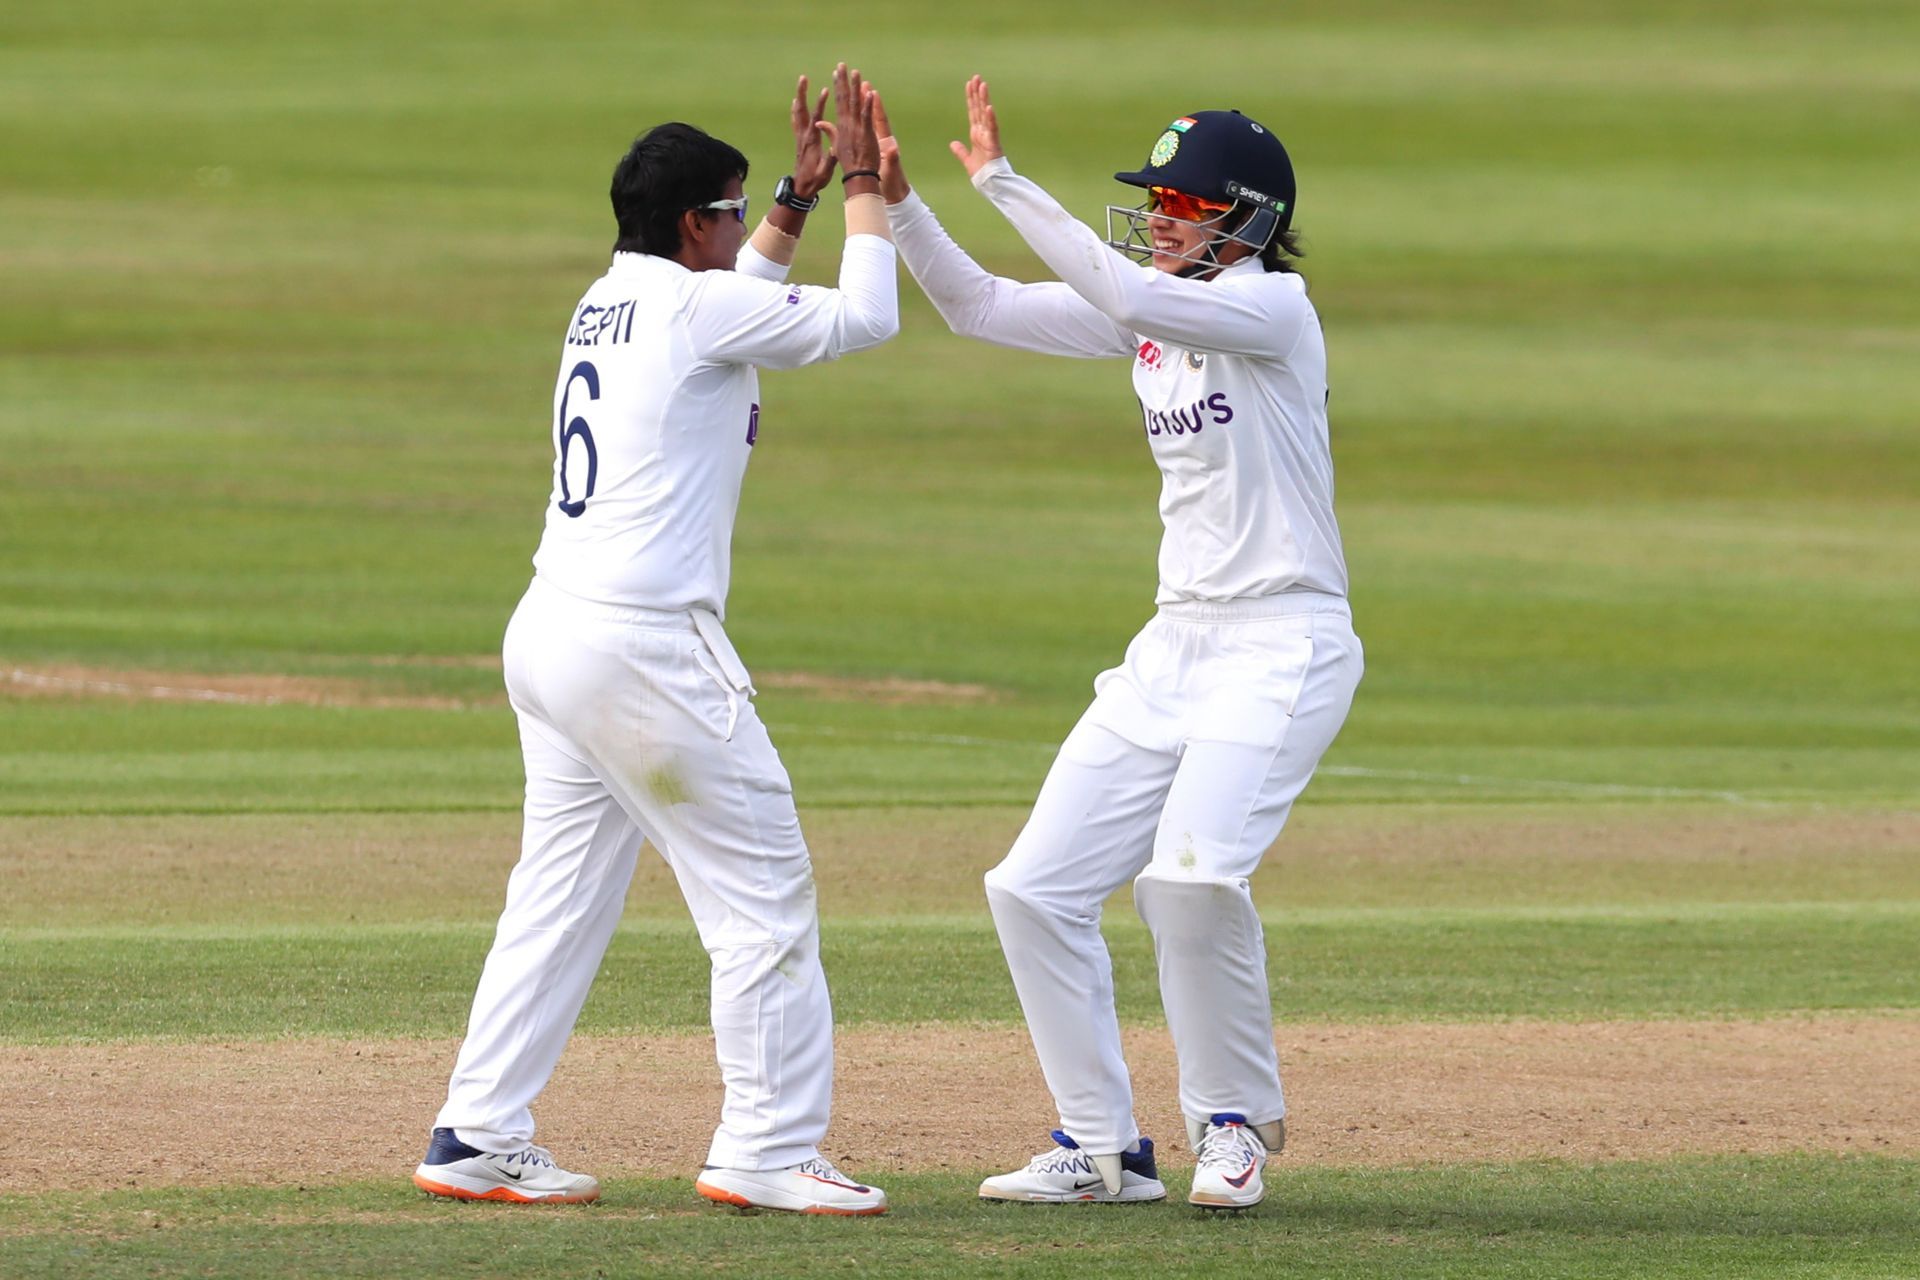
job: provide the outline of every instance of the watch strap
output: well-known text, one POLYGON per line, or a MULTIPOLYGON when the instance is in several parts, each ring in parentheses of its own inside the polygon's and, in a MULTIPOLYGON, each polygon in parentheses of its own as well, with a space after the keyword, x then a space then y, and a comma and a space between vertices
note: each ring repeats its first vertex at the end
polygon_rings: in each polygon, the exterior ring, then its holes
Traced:
POLYGON ((792 179, 790 174, 782 178, 776 186, 773 202, 803 212, 810 212, 818 206, 821 197, 804 198, 799 196, 794 192, 792 179))

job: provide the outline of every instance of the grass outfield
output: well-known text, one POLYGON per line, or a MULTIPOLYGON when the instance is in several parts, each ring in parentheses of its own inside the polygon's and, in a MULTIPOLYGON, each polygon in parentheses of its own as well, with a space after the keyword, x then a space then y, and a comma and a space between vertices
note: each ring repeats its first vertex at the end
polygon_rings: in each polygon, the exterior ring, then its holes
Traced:
POLYGON ((741 1215, 700 1205, 684 1181, 615 1182, 600 1204, 583 1210, 501 1210, 399 1197, 386 1185, 323 1186, 299 1191, 121 1192, 58 1199, 0 1200, 0 1244, 13 1276, 255 1276, 263 1273, 338 1276, 517 1274, 682 1276, 975 1275, 1081 1276, 1101 1270, 1180 1275, 1478 1277, 1767 1276, 1893 1279, 1908 1276, 1920 1245, 1911 1208, 1920 1190, 1920 1163, 1893 1159, 1684 1160, 1581 1168, 1555 1163, 1370 1171, 1311 1170, 1284 1178, 1285 1212, 1270 1204, 1239 1218, 1212 1216, 1182 1205, 1048 1209, 979 1203, 967 1177, 929 1175, 892 1181, 890 1213, 869 1222, 741 1215))
MULTIPOLYGON (((1391 1021, 1755 1016, 1804 1011, 1920 1009, 1920 976, 1911 965, 1920 905, 1448 913, 1314 913, 1267 920, 1275 1012, 1282 1020, 1391 1021)), ((411 926, 371 929, 342 926, 248 930, 21 932, 0 943, 0 960, 17 988, 0 1011, 0 1039, 26 1043, 166 1037, 272 1038, 314 1035, 447 1035, 461 1032, 492 928, 411 926)), ((839 1024, 1009 1021, 1020 1015, 990 923, 911 918, 830 923, 822 948, 839 1024)), ((583 1032, 698 1029, 707 1022, 706 959, 689 924, 622 927, 578 1026, 583 1032)), ((1135 1022, 1160 1018, 1151 938, 1130 918, 1107 925, 1121 1017, 1135 1022)))
MULTIPOLYGON (((1910 816, 1671 806, 1647 815, 1583 806, 1324 807, 1305 816, 1254 882, 1266 915, 1276 1014, 1283 1022, 1766 1016, 1791 1012, 1920 1009, 1920 978, 1908 961, 1920 931, 1920 824, 1910 816)), ((0 871, 18 890, 0 910, 0 956, 18 989, 0 1009, 0 1041, 38 1043, 125 1038, 458 1034, 517 839, 513 815, 15 820, 19 849, 0 856, 0 871)), ((823 949, 843 1024, 1007 1021, 1018 1015, 978 882, 1020 821, 1020 810, 827 811, 812 832, 823 913, 823 949)), ((605 1032, 701 1028, 706 1023, 705 960, 665 866, 647 856, 581 1028, 605 1032)), ((1123 1017, 1159 1019, 1151 943, 1121 892, 1107 918, 1123 1017)))
MULTIPOLYGON (((0 138, 9 299, 0 330, 0 655, 17 663, 360 676, 380 689, 495 696, 493 673, 385 661, 490 654, 526 575, 544 491, 554 332, 606 254, 605 171, 629 133, 669 112, 688 114, 748 148, 759 193, 785 165, 779 95, 794 71, 851 51, 889 90, 914 177, 963 242, 1015 274, 1035 265, 943 154, 966 70, 992 73, 1014 160, 1090 218, 1117 192, 1108 180, 1203 83, 1287 124, 1300 169, 1312 284, 1329 333, 1340 504, 1370 674, 1315 800, 1660 798, 1672 791, 1837 804, 1910 802, 1920 704, 1915 474, 1920 174, 1908 8, 1890 3, 1476 6, 1437 21, 1417 4, 1296 6, 1205 45, 1203 79, 1168 64, 1172 23, 1114 23, 1099 5, 987 5, 934 42, 916 9, 812 6, 793 32, 723 41, 690 19, 584 4, 559 17, 508 4, 395 14, 347 4, 264 15, 207 1, 155 15, 38 7, 0 17, 0 138)), ((765 701, 807 805, 1024 803, 1099 670, 1149 612, 1157 518, 1123 368, 1007 353, 951 338, 909 288, 902 337, 869 357, 766 378, 764 428, 741 511, 729 625, 756 668, 984 683, 1002 696, 990 705, 879 708, 775 694, 765 701)), ((16 704, 0 752, 0 814, 510 807, 518 764, 501 715, 16 704)), ((802 247, 801 276, 830 278, 837 235, 829 214, 802 247)))
MULTIPOLYGON (((516 845, 519 758, 490 655, 525 580, 549 473, 548 404, 559 327, 607 253, 606 172, 640 127, 683 115, 744 147, 757 208, 786 164, 783 93, 846 55, 886 88, 914 180, 961 242, 1011 275, 1038 268, 946 156, 966 73, 990 77, 1014 162, 1093 221, 1164 121, 1204 105, 1238 106, 1276 126, 1295 154, 1312 292, 1328 331, 1340 509, 1369 669, 1349 724, 1254 888, 1268 924, 1277 1015, 1308 1023, 1475 1023, 1658 1018, 1706 1038, 1729 1020, 1793 1036, 1793 1012, 1912 1019, 1920 938, 1920 505, 1920 132, 1919 14, 1896 0, 1615 0, 1309 3, 1120 13, 1105 5, 771 3, 733 16, 610 3, 101 4, 0 9, 0 1050, 49 1073, 7 1087, 47 1109, 82 1053, 124 1055, 161 1080, 168 1041, 342 1035, 370 1045, 457 1034, 516 845)), ((763 380, 764 418, 737 530, 729 628, 755 671, 815 849, 836 1005, 862 1031, 1016 1017, 979 891, 1091 685, 1151 610, 1155 484, 1122 366, 1035 358, 952 339, 909 285, 901 337, 881 352, 763 380)), ((248 1134, 189 1132, 145 1167, 198 1170, 196 1187, 102 1181, 98 1124, 131 1114, 163 1144, 172 1099, 114 1094, 112 1069, 86 1084, 99 1110, 26 1119, 92 1161, 79 1184, 16 1150, 0 1166, 0 1275, 1076 1274, 1089 1270, 1344 1276, 1903 1276, 1920 1266, 1920 1155, 1892 1116, 1849 1115, 1847 1132, 1893 1153, 1339 1167, 1339 1116, 1312 1117, 1332 1164, 1290 1155, 1255 1215, 1023 1213, 975 1205, 973 1180, 1019 1153, 958 1148, 882 1171, 898 1209, 882 1222, 826 1223, 700 1211, 685 1183, 612 1174, 605 1204, 580 1212, 505 1213, 431 1203, 364 1170, 264 1188, 221 1154, 248 1134)), ((705 1013, 701 956, 665 875, 646 864, 582 1026, 597 1032, 698 1030, 705 1013)), ((1148 939, 1124 906, 1108 916, 1125 1018, 1157 1022, 1148 939)), ((232 1112, 268 1116, 303 1087, 263 1052, 232 1112)), ((830 280, 840 233, 829 209, 803 243, 797 278, 830 280)), ((1723 1110, 1790 1136, 1760 1091, 1723 1110)), ((1613 1076, 1556 1100, 1563 1133, 1613 1076)), ((1845 1092, 1811 1060, 1789 1093, 1845 1092)), ((1795 1056, 1767 1040, 1768 1080, 1790 1080, 1795 1056)), ((1730 1119, 1669 1133, 1675 1151, 1730 1119)))

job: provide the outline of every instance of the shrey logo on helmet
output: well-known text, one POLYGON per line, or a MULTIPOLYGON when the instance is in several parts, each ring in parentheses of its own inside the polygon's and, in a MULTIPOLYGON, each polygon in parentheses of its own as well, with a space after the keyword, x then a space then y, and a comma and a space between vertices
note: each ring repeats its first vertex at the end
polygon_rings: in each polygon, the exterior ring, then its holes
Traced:
MULTIPOLYGON (((1142 169, 1114 174, 1117 181, 1141 188, 1159 187, 1231 207, 1197 225, 1211 233, 1201 247, 1177 256, 1202 268, 1219 267, 1218 251, 1233 242, 1259 253, 1290 225, 1296 193, 1292 161, 1276 135, 1237 111, 1201 111, 1176 119, 1158 136, 1142 169)), ((1141 207, 1108 205, 1108 243, 1136 261, 1151 263, 1155 254, 1150 228, 1151 202, 1141 207)))

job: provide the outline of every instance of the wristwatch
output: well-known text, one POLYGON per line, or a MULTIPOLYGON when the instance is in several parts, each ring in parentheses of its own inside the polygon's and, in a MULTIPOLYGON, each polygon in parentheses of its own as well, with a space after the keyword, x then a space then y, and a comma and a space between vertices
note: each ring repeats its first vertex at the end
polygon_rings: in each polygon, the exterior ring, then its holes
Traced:
POLYGON ((820 202, 820 197, 804 198, 795 194, 793 178, 789 175, 781 178, 776 186, 773 198, 775 204, 782 205, 803 213, 811 212, 820 202))

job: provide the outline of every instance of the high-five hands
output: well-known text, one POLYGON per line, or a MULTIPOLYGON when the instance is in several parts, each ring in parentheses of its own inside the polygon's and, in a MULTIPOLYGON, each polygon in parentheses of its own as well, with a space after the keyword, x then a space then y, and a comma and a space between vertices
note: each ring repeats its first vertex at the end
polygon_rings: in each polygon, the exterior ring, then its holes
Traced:
POLYGON ((857 69, 850 72, 845 63, 839 63, 835 70, 832 91, 835 107, 835 121, 815 121, 813 126, 827 137, 850 193, 874 188, 863 185, 876 180, 846 176, 864 172, 872 175, 880 169, 880 150, 875 128, 873 107, 875 96, 857 69))
POLYGON ((827 147, 823 126, 828 89, 821 89, 816 102, 809 108, 809 84, 807 75, 800 75, 790 112, 795 145, 795 156, 792 174, 794 194, 803 199, 813 199, 827 183, 835 166, 835 157, 827 147))
POLYGON ((881 193, 888 204, 897 204, 910 194, 910 185, 905 177, 899 145, 894 135, 881 95, 869 85, 872 94, 873 116, 880 154, 881 193))
POLYGON ((982 77, 975 75, 967 83, 966 90, 969 124, 969 146, 957 141, 949 142, 950 149, 963 165, 970 179, 988 163, 1005 155, 1000 144, 997 118, 990 100, 988 86, 982 77))

